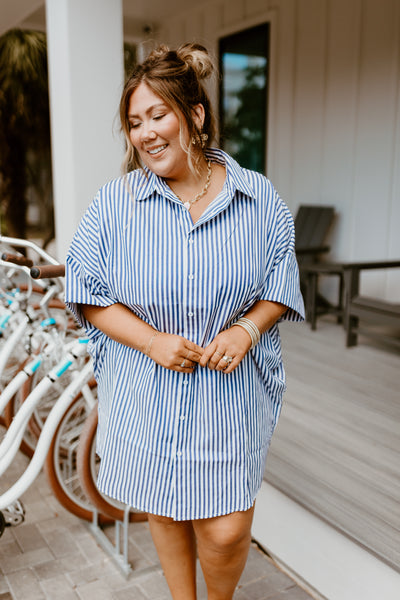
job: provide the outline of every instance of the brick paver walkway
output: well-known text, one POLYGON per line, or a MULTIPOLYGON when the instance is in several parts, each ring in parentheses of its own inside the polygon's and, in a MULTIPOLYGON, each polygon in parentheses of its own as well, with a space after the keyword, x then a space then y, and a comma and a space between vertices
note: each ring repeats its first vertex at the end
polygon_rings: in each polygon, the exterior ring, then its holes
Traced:
MULTIPOLYGON (((26 511, 25 523, 13 528, 7 528, 0 540, 0 600, 169 600, 170 596, 151 538, 147 523, 130 524, 129 549, 129 558, 133 571, 128 578, 124 577, 111 559, 98 544, 86 525, 61 507, 50 491, 45 477, 42 473, 35 483, 22 498, 26 511)), ((310 596, 276 566, 254 543, 251 548, 246 567, 235 595, 235 600, 309 600, 310 596)), ((0 490, 4 491, 14 480, 27 463, 25 456, 19 455, 16 461, 0 481, 0 490)), ((207 599, 204 581, 199 567, 198 583, 199 600, 207 599)), ((112 528, 106 531, 110 538, 114 533, 112 528)))

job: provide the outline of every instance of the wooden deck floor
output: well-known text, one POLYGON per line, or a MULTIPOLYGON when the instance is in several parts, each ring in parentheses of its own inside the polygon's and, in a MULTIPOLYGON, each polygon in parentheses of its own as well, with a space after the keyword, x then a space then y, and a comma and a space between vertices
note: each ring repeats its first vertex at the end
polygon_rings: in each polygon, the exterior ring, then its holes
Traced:
POLYGON ((357 347, 346 349, 343 328, 329 320, 319 319, 317 331, 312 332, 308 324, 283 323, 281 327, 288 387, 281 417, 269 451, 265 479, 280 490, 355 540, 400 572, 400 352, 372 346, 364 337, 357 347))

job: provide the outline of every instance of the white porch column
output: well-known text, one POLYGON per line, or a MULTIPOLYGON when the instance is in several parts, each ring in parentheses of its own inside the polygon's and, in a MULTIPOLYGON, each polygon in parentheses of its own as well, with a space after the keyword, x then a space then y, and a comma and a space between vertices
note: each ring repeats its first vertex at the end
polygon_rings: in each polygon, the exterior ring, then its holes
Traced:
POLYGON ((123 144, 118 133, 118 104, 123 82, 123 39, 122 0, 46 0, 46 11, 49 71, 53 177, 57 258, 63 262, 72 236, 81 216, 101 185, 110 179, 119 175, 123 151, 123 144))

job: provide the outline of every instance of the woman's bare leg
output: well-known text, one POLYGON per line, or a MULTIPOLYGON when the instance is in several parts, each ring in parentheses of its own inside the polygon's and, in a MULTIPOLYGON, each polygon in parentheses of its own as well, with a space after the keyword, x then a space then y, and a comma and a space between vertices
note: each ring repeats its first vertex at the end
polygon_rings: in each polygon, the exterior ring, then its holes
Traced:
POLYGON ((149 514, 148 519, 152 536, 173 600, 196 600, 196 545, 192 523, 191 521, 175 521, 172 519, 149 514))
POLYGON ((231 513, 232 514, 214 518, 192 521, 197 540, 198 553, 208 591, 208 600, 231 600, 238 582, 245 566, 251 541, 251 529, 254 507, 247 511, 231 513))

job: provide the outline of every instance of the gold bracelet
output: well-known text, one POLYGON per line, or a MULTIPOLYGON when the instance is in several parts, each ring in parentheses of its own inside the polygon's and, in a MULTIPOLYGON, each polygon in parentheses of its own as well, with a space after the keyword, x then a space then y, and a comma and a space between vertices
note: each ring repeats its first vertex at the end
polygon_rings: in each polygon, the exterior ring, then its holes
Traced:
POLYGON ((150 339, 147 347, 145 351, 145 354, 150 357, 150 353, 153 342, 157 335, 159 335, 160 332, 158 331, 156 331, 152 337, 150 339))

